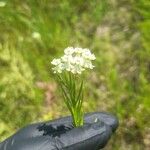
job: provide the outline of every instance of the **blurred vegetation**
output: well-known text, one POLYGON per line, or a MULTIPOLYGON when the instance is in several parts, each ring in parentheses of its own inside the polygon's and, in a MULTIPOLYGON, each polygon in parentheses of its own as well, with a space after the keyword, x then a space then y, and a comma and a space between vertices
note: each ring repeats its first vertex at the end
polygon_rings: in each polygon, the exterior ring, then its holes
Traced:
POLYGON ((118 116, 120 122, 120 126, 108 145, 105 149, 120 150, 141 150, 150 148, 150 130, 149 126, 150 106, 150 32, 150 1, 148 0, 97 0, 93 1, 89 0, 60 0, 26 0, 22 1, 18 0, 4 0, 0 2, 0 95, 0 140, 4 139, 21 127, 32 122, 56 118, 68 114, 60 96, 53 79, 53 75, 50 71, 50 63, 51 59, 58 55, 62 54, 63 49, 68 46, 90 47, 97 57, 97 59, 95 63, 96 67, 94 71, 89 73, 88 80, 86 84, 84 108, 86 112, 91 111, 105 111, 113 113, 118 116))

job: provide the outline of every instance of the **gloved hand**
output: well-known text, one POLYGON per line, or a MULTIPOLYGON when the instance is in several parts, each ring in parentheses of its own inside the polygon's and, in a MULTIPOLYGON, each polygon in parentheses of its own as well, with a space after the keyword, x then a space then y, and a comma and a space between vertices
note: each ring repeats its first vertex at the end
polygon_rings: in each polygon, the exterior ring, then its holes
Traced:
POLYGON ((118 126, 118 122, 117 118, 109 114, 105 113, 102 113, 97 112, 93 113, 89 113, 85 115, 85 122, 83 126, 81 127, 74 128, 72 124, 72 120, 71 117, 66 117, 51 121, 33 124, 27 126, 23 128, 0 144, 0 150, 98 150, 102 148, 106 145, 112 134, 116 129, 118 126))

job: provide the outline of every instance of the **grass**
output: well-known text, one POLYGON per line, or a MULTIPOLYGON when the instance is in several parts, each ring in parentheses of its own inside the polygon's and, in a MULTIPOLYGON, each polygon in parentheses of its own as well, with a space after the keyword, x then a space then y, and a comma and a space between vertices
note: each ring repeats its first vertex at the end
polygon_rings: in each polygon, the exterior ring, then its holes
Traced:
POLYGON ((120 125, 116 134, 112 138, 106 149, 118 150, 131 149, 145 149, 149 147, 149 131, 148 127, 149 107, 150 105, 149 100, 150 96, 149 59, 150 54, 149 49, 149 13, 147 13, 147 8, 150 3, 146 0, 141 0, 138 2, 128 0, 122 1, 117 0, 113 1, 87 0, 86 3, 82 0, 71 1, 65 0, 37 0, 39 1, 29 0, 20 1, 18 0, 5 0, 6 5, 0 8, 0 30, 1 34, 0 39, 0 127, 0 140, 4 139, 21 127, 34 121, 53 119, 69 113, 64 111, 65 106, 62 102, 62 99, 54 84, 53 75, 50 70, 50 61, 55 57, 61 54, 64 48, 68 46, 78 46, 91 48, 97 58, 95 63, 96 67, 94 71, 88 74, 85 92, 84 109, 86 112, 91 111, 105 111, 113 113, 119 117, 120 125))

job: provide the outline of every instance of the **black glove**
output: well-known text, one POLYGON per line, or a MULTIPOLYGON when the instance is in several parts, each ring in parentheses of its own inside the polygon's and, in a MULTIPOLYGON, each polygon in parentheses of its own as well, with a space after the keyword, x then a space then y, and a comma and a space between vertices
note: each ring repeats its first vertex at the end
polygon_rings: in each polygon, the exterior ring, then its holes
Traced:
POLYGON ((118 122, 117 118, 109 114, 105 113, 101 113, 97 112, 98 113, 89 113, 85 115, 85 122, 83 126, 81 127, 74 128, 72 124, 72 120, 71 117, 66 117, 51 121, 33 124, 27 126, 20 130, 15 134, 10 137, 0 144, 0 150, 98 150, 102 148, 106 145, 112 134, 116 129, 118 126, 118 122))

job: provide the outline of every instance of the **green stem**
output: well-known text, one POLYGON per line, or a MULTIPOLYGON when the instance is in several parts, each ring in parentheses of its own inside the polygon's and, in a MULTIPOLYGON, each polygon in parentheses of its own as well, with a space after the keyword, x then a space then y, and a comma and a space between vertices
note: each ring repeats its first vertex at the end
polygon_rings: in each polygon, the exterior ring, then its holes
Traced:
POLYGON ((64 100, 72 116, 73 121, 73 125, 76 127, 84 125, 83 124, 83 114, 82 110, 83 96, 83 80, 79 85, 78 82, 80 80, 76 80, 76 76, 74 74, 70 73, 68 74, 64 74, 64 76, 58 76, 59 82, 64 98, 64 100))

